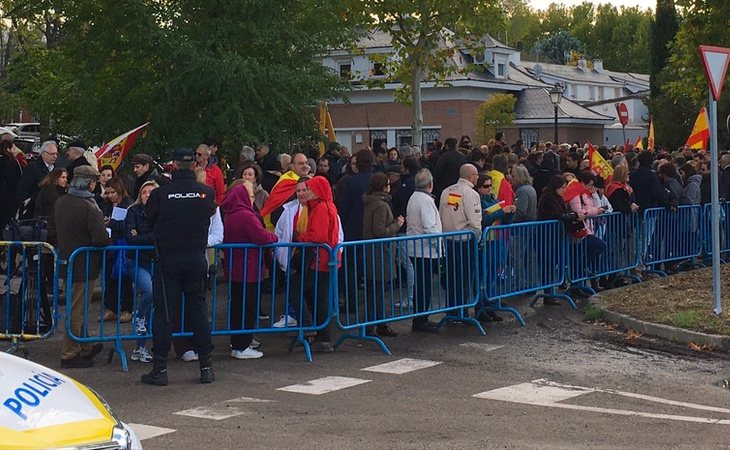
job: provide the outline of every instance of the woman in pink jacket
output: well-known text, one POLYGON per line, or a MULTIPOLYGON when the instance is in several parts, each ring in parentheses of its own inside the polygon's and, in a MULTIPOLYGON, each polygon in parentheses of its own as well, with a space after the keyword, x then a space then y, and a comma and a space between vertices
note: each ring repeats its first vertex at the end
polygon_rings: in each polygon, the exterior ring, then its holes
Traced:
MULTIPOLYGON (((231 283, 230 312, 230 320, 231 330, 251 330, 255 328, 260 308, 260 300, 263 295, 259 290, 261 280, 269 277, 261 250, 257 248, 230 249, 225 252, 225 269, 231 271, 228 275, 231 283)), ((247 181, 227 192, 220 209, 224 212, 224 243, 242 243, 260 246, 277 242, 277 237, 264 228, 252 205, 254 194, 252 185, 247 181)), ((251 347, 253 337, 252 333, 231 335, 231 357, 238 359, 252 359, 262 357, 263 353, 251 347)))
MULTIPOLYGON (((563 199, 568 205, 570 210, 576 213, 579 219, 584 221, 586 233, 586 236, 580 239, 585 246, 586 264, 589 271, 596 272, 597 268, 595 263, 597 259, 607 248, 607 244, 602 240, 594 235, 593 221, 584 219, 597 216, 603 214, 605 209, 594 206, 591 193, 595 192, 594 183, 594 175, 589 172, 580 172, 577 177, 577 181, 568 185, 563 195, 563 199)), ((581 267, 573 267, 570 272, 581 273, 585 270, 581 267)), ((591 283, 594 289, 597 287, 597 280, 592 279, 591 283)), ((573 257, 572 264, 578 263, 573 257)))

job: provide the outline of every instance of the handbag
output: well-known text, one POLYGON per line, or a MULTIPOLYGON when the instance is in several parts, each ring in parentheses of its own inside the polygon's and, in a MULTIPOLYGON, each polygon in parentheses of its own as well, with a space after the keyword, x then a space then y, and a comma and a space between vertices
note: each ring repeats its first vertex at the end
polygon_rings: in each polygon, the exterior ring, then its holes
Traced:
POLYGON ((588 230, 586 229, 584 221, 577 218, 575 218, 568 221, 565 225, 567 233, 574 239, 582 239, 588 235, 588 230))

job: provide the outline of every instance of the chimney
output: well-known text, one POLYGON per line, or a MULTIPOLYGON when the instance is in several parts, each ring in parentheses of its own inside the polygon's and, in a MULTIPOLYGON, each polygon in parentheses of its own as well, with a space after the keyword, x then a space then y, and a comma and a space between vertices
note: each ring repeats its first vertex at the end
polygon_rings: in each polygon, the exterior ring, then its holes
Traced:
POLYGON ((603 72, 603 61, 600 59, 594 59, 593 62, 593 68, 596 72, 601 73, 603 72))
POLYGON ((582 57, 578 60, 577 65, 577 67, 583 71, 585 72, 587 70, 587 66, 586 59, 582 57))

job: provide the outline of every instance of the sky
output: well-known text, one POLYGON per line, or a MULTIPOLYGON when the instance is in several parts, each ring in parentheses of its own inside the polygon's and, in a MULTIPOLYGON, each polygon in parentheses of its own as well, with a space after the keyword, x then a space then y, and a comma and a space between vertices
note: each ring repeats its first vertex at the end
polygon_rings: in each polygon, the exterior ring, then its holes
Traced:
MULTIPOLYGON (((627 6, 638 6, 643 9, 648 8, 653 9, 656 5, 656 0, 587 0, 592 3, 597 4, 604 4, 609 3, 618 7, 622 5, 627 6)), ((536 9, 546 9, 550 3, 562 3, 568 6, 580 5, 584 0, 528 0, 529 4, 536 9)))

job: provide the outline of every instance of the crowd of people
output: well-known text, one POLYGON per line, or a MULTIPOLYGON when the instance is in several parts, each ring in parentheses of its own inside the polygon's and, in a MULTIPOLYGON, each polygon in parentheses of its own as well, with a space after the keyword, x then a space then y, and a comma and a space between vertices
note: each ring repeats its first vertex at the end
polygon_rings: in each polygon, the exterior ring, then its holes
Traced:
MULTIPOLYGON (((586 146, 545 142, 506 144, 500 136, 476 148, 468 136, 435 141, 425 152, 418 146, 363 148, 354 153, 333 141, 321 156, 314 152, 275 153, 269 145, 243 146, 236 167, 220 164, 217 141, 209 139, 192 150, 175 150, 172 177, 150 155, 139 153, 130 158, 131 175, 106 166, 98 168, 86 156, 84 143, 71 143, 61 157, 57 142, 44 142, 37 157, 29 161, 5 136, 0 141, 2 228, 15 217, 49 220, 49 239, 65 260, 78 246, 155 245, 158 252, 141 252, 126 260, 109 251, 103 275, 99 261, 77 259, 72 287, 72 332, 81 333, 84 285, 102 276, 106 284, 102 321, 132 322, 140 336, 146 335, 154 308, 154 332, 169 333, 182 321, 172 299, 184 290, 191 314, 204 315, 205 292, 184 280, 171 288, 170 270, 184 273, 177 259, 188 246, 196 251, 221 243, 247 243, 259 246, 272 243, 307 242, 335 247, 338 243, 401 236, 417 236, 471 230, 480 238, 489 225, 559 219, 572 239, 585 243, 589 266, 608 248, 594 218, 609 211, 630 215, 655 207, 673 208, 710 202, 709 153, 684 147, 675 152, 596 148, 614 171, 607 179, 592 171, 586 146), (207 202, 175 214, 174 199, 207 202), (160 290, 154 263, 165 264, 164 294, 160 290), (195 207, 201 216, 194 235, 183 231, 195 221, 195 207), (172 189, 185 183, 187 192, 172 189), (169 228, 178 239, 170 243, 169 228)), ((265 316, 257 301, 257 289, 271 277, 271 271, 305 271, 298 289, 313 291, 301 315, 290 308, 272 326, 297 326, 297 319, 324 324, 329 298, 330 253, 324 250, 296 265, 291 252, 281 248, 262 268, 259 252, 240 250, 225 252, 233 329, 253 329, 265 316)), ((467 267, 468 244, 457 235, 442 247, 435 239, 425 246, 399 243, 392 256, 398 266, 386 265, 380 254, 367 254, 367 265, 387 268, 376 271, 379 283, 403 277, 408 292, 401 306, 420 314, 431 307, 433 266, 445 258, 452 288, 447 294, 448 305, 458 305, 474 275, 467 267)), ((201 317, 190 319, 195 338, 174 341, 176 355, 186 361, 201 361, 201 382, 212 382, 210 328, 201 317)), ((154 341, 152 354, 141 337, 131 359, 155 364, 145 383, 166 384, 167 341, 154 341)), ((63 367, 89 367, 102 347, 65 340, 61 358, 63 367)), ((231 338, 231 357, 238 359, 260 358, 263 354, 252 334, 234 334, 231 338)), ((730 193, 730 153, 720 156, 720 193, 726 199, 730 193)), ((312 344, 315 351, 333 352, 329 327, 319 330, 312 344)), ((413 332, 436 332, 438 327, 423 314, 412 319, 413 332)), ((397 332, 383 323, 367 332, 382 337, 397 337, 397 332)), ((617 286, 619 279, 590 280, 594 290, 617 286)), ((208 277, 218 254, 207 252, 204 273, 208 277)), ((385 313, 374 299, 371 320, 383 319, 385 313)), ((476 318, 482 321, 501 320, 494 312, 485 312, 476 318)), ((337 255, 337 266, 351 255, 337 255)), ((480 245, 498 245, 492 238, 480 245)), ((350 264, 340 270, 353 271, 350 264)))

